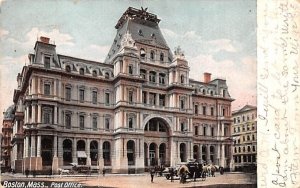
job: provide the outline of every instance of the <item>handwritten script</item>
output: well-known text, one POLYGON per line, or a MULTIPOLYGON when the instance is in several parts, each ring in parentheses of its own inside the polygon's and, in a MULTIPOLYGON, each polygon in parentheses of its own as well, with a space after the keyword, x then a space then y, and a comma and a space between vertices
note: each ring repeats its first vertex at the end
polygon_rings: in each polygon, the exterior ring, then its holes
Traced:
POLYGON ((280 0, 264 0, 258 2, 258 75, 257 79, 258 101, 258 146, 258 181, 258 187, 300 187, 300 114, 299 110, 300 106, 300 69, 299 65, 300 57, 300 1, 280 0))

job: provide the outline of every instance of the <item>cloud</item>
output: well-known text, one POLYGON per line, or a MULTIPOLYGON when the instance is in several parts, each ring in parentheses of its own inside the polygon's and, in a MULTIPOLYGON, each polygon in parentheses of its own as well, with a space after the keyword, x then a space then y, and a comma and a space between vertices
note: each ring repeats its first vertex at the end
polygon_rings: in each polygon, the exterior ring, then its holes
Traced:
MULTIPOLYGON (((16 73, 21 71, 23 66, 27 60, 28 59, 27 55, 22 55, 24 56, 12 57, 10 56, 0 57, 0 86, 1 90, 0 95, 0 110, 3 110, 2 111, 8 107, 12 104, 13 104, 13 95, 14 89, 18 88, 17 87, 17 81, 16 79, 17 75, 16 73)), ((0 122, 2 122, 2 118, 4 117, 0 116, 0 122)))
MULTIPOLYGON (((9 34, 9 31, 8 31, 4 29, 1 29, 0 27, 0 39, 1 39, 5 36, 9 34)), ((0 0, 0 4, 1 4, 1 0, 0 0)))
POLYGON ((23 48, 26 49, 30 48, 30 50, 40 36, 44 36, 50 38, 51 42, 55 42, 56 45, 59 46, 65 45, 70 46, 74 46, 73 37, 69 34, 60 32, 59 29, 52 29, 52 31, 48 32, 38 29, 40 28, 34 27, 30 30, 30 31, 26 33, 25 37, 25 41, 20 41, 13 38, 10 38, 8 39, 11 43, 19 45, 23 48))
POLYGON ((246 104, 252 104, 256 105, 256 58, 248 56, 239 59, 239 61, 230 60, 216 61, 212 55, 206 55, 200 54, 199 56, 193 57, 188 58, 190 67, 190 76, 194 79, 199 81, 203 81, 203 73, 208 72, 212 73, 212 79, 219 78, 226 79, 230 94, 232 98, 236 99, 232 104, 233 109, 242 106, 246 104))
POLYGON ((232 52, 236 52, 238 51, 233 45, 231 40, 227 39, 219 39, 215 40, 207 41, 207 44, 210 45, 211 52, 218 52, 224 50, 222 51, 232 52))
POLYGON ((179 35, 173 31, 169 29, 161 29, 161 32, 163 33, 163 37, 164 36, 172 38, 176 38, 180 36, 179 35))

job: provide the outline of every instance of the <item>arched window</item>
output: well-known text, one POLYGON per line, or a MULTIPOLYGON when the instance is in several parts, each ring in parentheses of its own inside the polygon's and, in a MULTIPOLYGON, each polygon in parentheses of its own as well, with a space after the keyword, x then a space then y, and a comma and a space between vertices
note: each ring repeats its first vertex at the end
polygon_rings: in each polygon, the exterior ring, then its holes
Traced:
POLYGON ((63 142, 63 162, 64 164, 62 165, 70 165, 71 162, 72 164, 72 141, 68 139, 65 139, 63 142))
POLYGON ((237 152, 237 148, 235 146, 234 151, 236 154, 237 152))
POLYGON ((150 58, 151 60, 155 60, 155 52, 152 50, 150 53, 150 58))
POLYGON ((164 60, 164 55, 161 51, 160 56, 160 61, 163 62, 164 60))
POLYGON ((109 166, 111 165, 110 154, 110 143, 106 141, 103 143, 103 154, 104 162, 104 166, 109 166))
POLYGON ((240 154, 241 151, 241 148, 239 146, 238 150, 240 154))
POLYGON ((97 166, 95 165, 97 165, 98 157, 98 142, 96 141, 92 141, 90 144, 90 151, 91 165, 97 166))
POLYGON ((108 72, 105 73, 105 78, 108 79, 110 78, 108 77, 110 77, 108 72))
POLYGON ((80 68, 79 73, 80 75, 84 75, 84 69, 82 68, 80 68))
POLYGON ((68 72, 71 72, 71 68, 70 65, 67 65, 65 69, 67 73, 68 72))
POLYGON ((248 152, 252 151, 251 150, 251 147, 249 145, 247 148, 248 152))
POLYGON ((142 47, 140 50, 140 56, 143 60, 146 56, 146 53, 144 49, 142 47))

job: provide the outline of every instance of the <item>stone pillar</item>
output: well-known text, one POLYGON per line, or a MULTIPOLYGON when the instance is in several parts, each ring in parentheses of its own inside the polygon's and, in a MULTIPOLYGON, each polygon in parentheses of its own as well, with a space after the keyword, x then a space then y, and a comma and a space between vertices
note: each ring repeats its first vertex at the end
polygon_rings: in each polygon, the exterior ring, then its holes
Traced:
POLYGON ((98 148, 98 163, 99 169, 103 169, 104 165, 103 152, 103 148, 102 150, 103 144, 102 140, 99 140, 98 143, 99 143, 98 148))
POLYGON ((36 123, 36 106, 34 103, 32 106, 32 122, 31 120, 32 123, 36 123))
POLYGON ((58 137, 58 151, 57 156, 58 154, 58 159, 59 161, 58 162, 59 166, 63 166, 63 142, 61 141, 63 141, 62 137, 58 137))
POLYGON ((222 144, 221 147, 221 159, 220 163, 221 161, 221 166, 225 167, 225 153, 223 152, 225 152, 224 148, 224 144, 222 144))
POLYGON ((210 164, 211 163, 210 156, 210 146, 208 143, 206 152, 207 158, 207 163, 210 164))
POLYGON ((72 159, 73 163, 78 163, 77 156, 77 139, 75 138, 73 139, 72 148, 72 159))
POLYGON ((31 135, 31 157, 36 157, 36 135, 31 135))
POLYGON ((150 104, 149 97, 149 92, 145 92, 147 93, 146 99, 147 97, 147 101, 146 102, 148 103, 145 103, 149 105, 150 104))
POLYGON ((41 94, 41 78, 38 77, 38 88, 37 86, 38 90, 38 94, 41 94))
POLYGON ((29 137, 27 134, 25 137, 25 146, 26 150, 25 153, 25 157, 29 157, 29 137))
POLYGON ((37 137, 37 157, 41 157, 41 137, 39 134, 37 137))
POLYGON ((201 164, 202 162, 202 144, 199 144, 199 158, 200 156, 199 161, 201 164))
POLYGON ((87 158, 86 165, 91 166, 90 150, 90 139, 87 139, 86 141, 86 145, 85 152, 86 150, 87 158))
POLYGON ((158 105, 159 107, 159 93, 156 93, 156 100, 155 98, 156 102, 155 101, 157 107, 158 105))
POLYGON ((54 141, 53 148, 54 153, 53 157, 52 170, 52 174, 57 174, 58 172, 58 164, 57 149, 57 135, 55 135, 54 138, 53 143, 54 141))
POLYGON ((29 123, 29 106, 27 103, 26 107, 25 116, 25 123, 29 123))
POLYGON ((54 106, 54 124, 57 125, 57 115, 58 107, 56 106, 54 106))
POLYGON ((38 113, 37 116, 38 116, 37 120, 38 118, 37 123, 41 123, 42 112, 41 111, 41 104, 38 104, 38 113))
POLYGON ((32 94, 36 94, 36 77, 32 77, 32 88, 31 92, 32 94))

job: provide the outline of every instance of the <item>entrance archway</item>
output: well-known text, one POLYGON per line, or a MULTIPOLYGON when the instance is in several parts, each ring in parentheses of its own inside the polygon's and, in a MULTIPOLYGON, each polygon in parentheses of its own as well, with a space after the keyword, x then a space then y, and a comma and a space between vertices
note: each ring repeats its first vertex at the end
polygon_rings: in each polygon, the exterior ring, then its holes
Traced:
POLYGON ((98 142, 94 140, 94 142, 93 140, 90 144, 90 151, 91 165, 95 165, 93 166, 97 165, 98 159, 98 142))
POLYGON ((72 141, 69 139, 65 139, 63 142, 63 165, 70 165, 71 162, 72 164, 72 141))
POLYGON ((170 130, 168 122, 169 121, 164 118, 160 117, 155 117, 151 118, 147 117, 148 121, 145 123, 144 132, 144 156, 145 160, 144 162, 145 166, 163 165, 168 166, 170 165, 170 141, 169 143, 170 135, 170 130))

